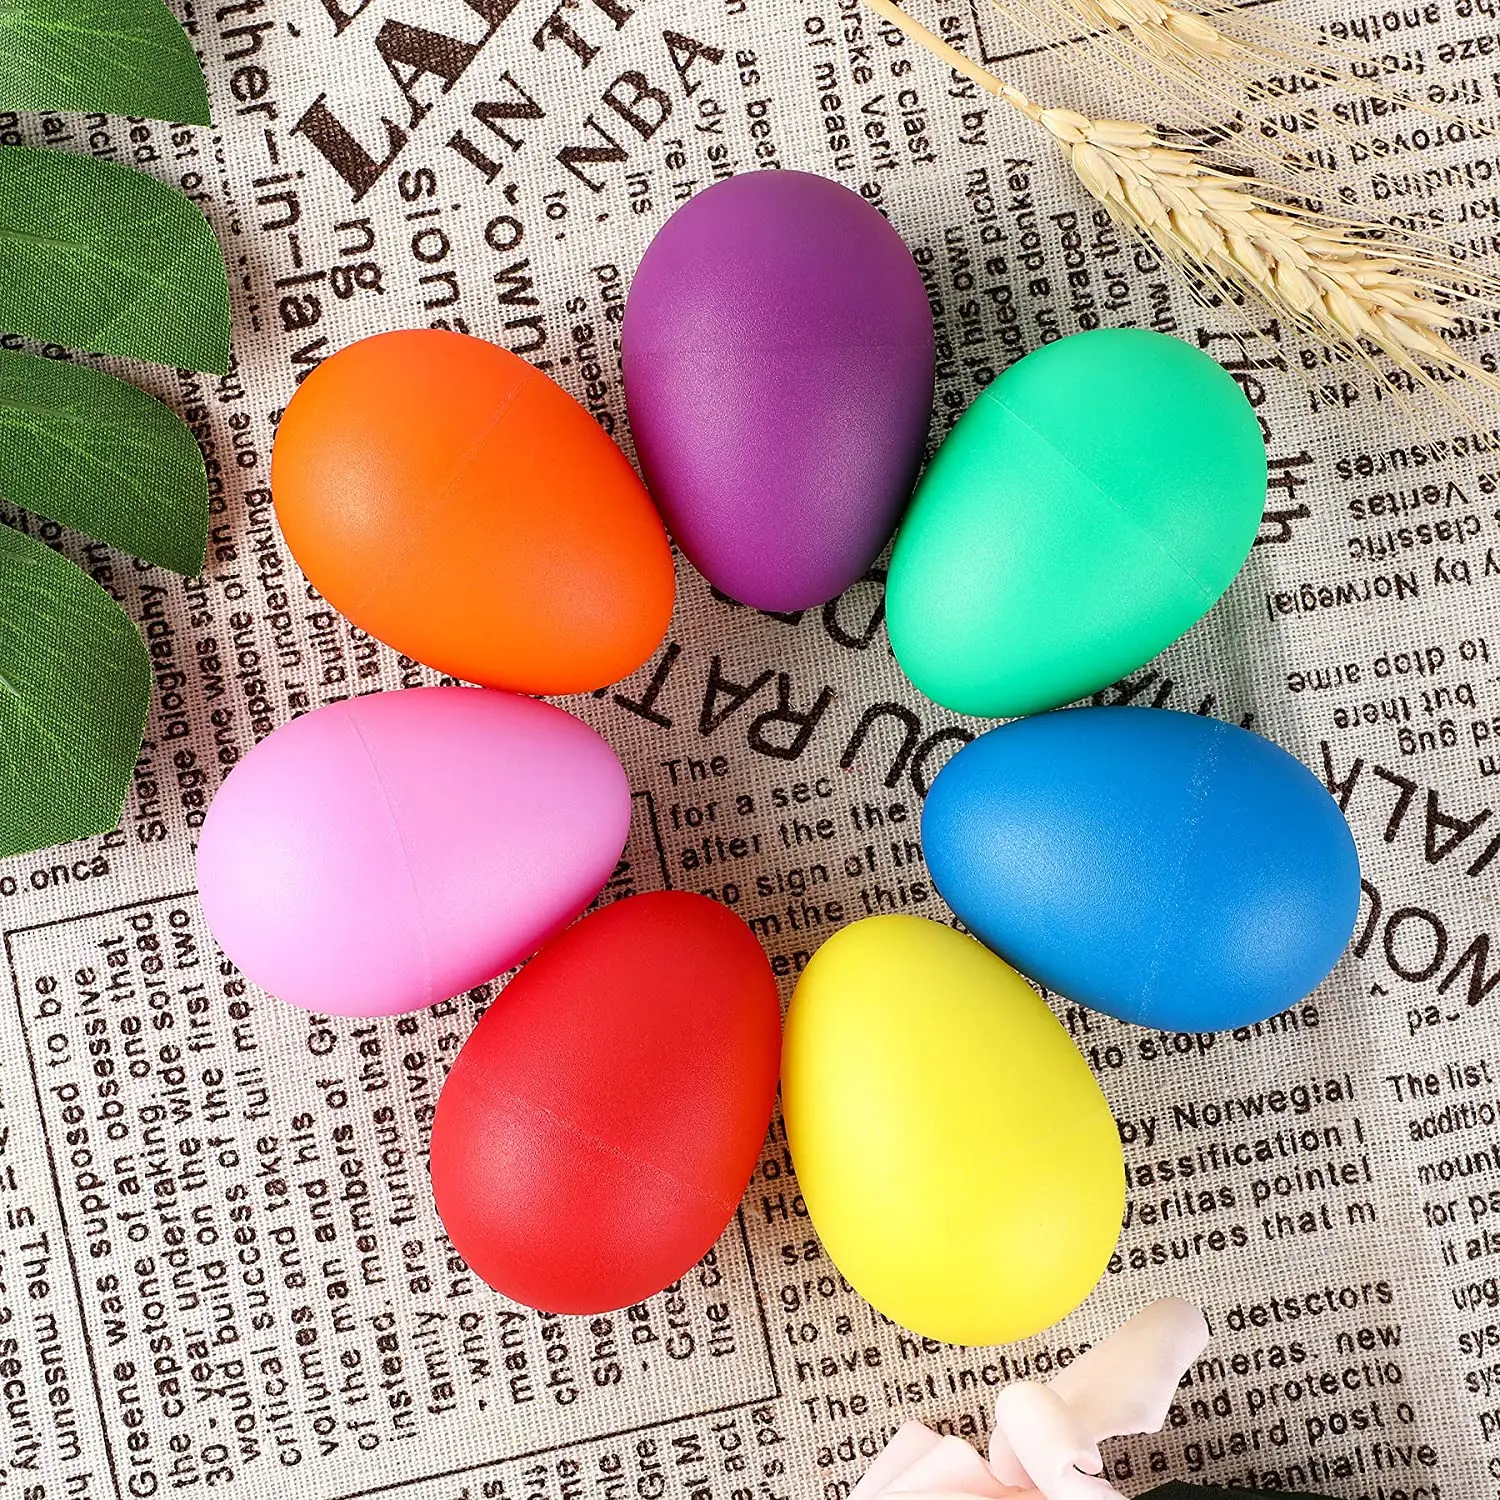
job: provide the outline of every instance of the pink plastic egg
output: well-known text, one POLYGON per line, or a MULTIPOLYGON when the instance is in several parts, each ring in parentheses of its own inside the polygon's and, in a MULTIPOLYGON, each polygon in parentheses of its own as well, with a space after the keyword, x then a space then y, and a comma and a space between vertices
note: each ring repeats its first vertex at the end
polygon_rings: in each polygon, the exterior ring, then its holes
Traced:
POLYGON ((581 911, 611 875, 628 835, 631 795, 620 761, 595 731, 559 709, 532 699, 476 689, 436 688, 377 694, 331 705, 281 727, 253 750, 224 783, 207 814, 198 851, 200 899, 211 929, 226 954, 260 987, 301 1007, 330 1014, 369 1016, 408 1012, 471 988, 514 966, 581 911))

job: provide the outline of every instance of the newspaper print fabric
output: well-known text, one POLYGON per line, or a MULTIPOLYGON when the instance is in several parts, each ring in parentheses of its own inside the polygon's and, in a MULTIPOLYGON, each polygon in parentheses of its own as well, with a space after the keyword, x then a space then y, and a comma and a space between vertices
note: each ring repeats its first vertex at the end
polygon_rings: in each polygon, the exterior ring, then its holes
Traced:
MULTIPOLYGON (((844 0, 197 0, 179 8, 205 61, 217 125, 209 130, 84 116, 0 118, 0 136, 142 166, 195 197, 224 241, 235 296, 236 366, 226 378, 131 371, 188 417, 209 455, 213 513, 206 575, 188 583, 69 535, 59 540, 143 625, 156 674, 156 699, 123 825, 111 836, 0 864, 0 922, 9 981, 0 1013, 0 1475, 18 1496, 399 1496, 406 1500, 840 1500, 900 1423, 915 1417, 982 1443, 999 1385, 1052 1374, 1154 1297, 1200 1303, 1213 1331, 1161 1434, 1106 1443, 1107 1477, 1129 1494, 1175 1478, 1393 1500, 1483 1500, 1500 1492, 1500 607, 1500 409, 1402 411, 1262 315, 1203 307, 1071 183, 1048 142, 844 0), (561 382, 630 451, 619 377, 619 322, 634 265, 673 205, 726 173, 778 167, 818 171, 866 195, 903 232, 922 270, 938 328, 937 440, 999 368, 1041 342, 1081 328, 1137 323, 1191 340, 1235 374, 1266 430, 1273 479, 1258 547, 1226 598, 1189 637, 1100 699, 1200 710, 1254 726, 1305 760, 1340 799, 1359 843, 1367 886, 1352 950, 1317 994, 1266 1024, 1214 1038, 1144 1032, 1054 1001, 1112 1102, 1129 1168, 1129 1208, 1115 1259, 1090 1300, 1059 1326, 1019 1347, 963 1351, 917 1338, 871 1311, 818 1248, 777 1121, 735 1224, 691 1276, 646 1304, 598 1319, 545 1317, 508 1304, 480 1285, 441 1235, 423 1158, 440 1081, 494 987, 398 1019, 361 1023, 308 1016, 258 993, 216 951, 193 896, 192 846, 214 788, 256 741, 294 715, 350 694, 437 681, 339 618, 306 584, 277 532, 267 481, 274 422, 304 373, 358 336, 398 327, 456 327, 515 349, 561 382)), ((894 666, 882 626, 880 569, 828 606, 781 618, 731 605, 680 564, 678 609, 662 649, 628 682, 563 704, 606 735, 630 772, 632 839, 603 899, 666 887, 710 893, 753 924, 785 990, 830 929, 892 909, 950 920, 925 873, 917 832, 923 794, 947 756, 982 728, 925 702, 894 666)), ((1468 126, 1359 98, 1318 148, 1380 208, 1434 222, 1482 255, 1494 249, 1500 157, 1481 127, 1500 102, 1500 28, 1489 0, 1424 0, 1380 10, 1296 5, 1468 126)), ((1146 109, 1066 50, 1005 64, 1060 102, 1146 109)), ((956 44, 996 65, 1022 44, 985 0, 939 0, 923 14, 956 44)))

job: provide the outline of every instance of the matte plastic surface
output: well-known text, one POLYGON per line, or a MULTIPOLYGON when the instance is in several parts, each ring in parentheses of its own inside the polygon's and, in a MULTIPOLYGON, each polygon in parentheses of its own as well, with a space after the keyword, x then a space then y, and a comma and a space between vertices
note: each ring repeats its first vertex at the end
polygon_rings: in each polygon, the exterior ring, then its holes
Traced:
POLYGON ((614 752, 592 729, 557 708, 527 698, 463 688, 431 688, 377 694, 331 705, 285 724, 252 750, 221 787, 204 822, 198 853, 200 899, 211 929, 227 955, 259 986, 301 1007, 325 1013, 368 1016, 410 1011, 471 988, 509 969, 588 904, 612 873, 628 834, 631 807, 628 781, 614 752))
POLYGON ((780 1009, 770 964, 747 926, 718 903, 692 893, 662 892, 626 898, 593 913, 548 944, 496 999, 462 1049, 440 1093, 431 1140, 431 1174, 438 1210, 453 1244, 479 1276, 503 1294, 532 1307, 562 1313, 598 1313, 643 1301, 687 1273, 725 1231, 758 1160, 774 1104, 780 1046, 780 1009))
POLYGON ((1235 380, 1207 355, 1178 339, 1140 329, 1079 333, 1042 347, 1011 366, 984 390, 948 436, 924 477, 896 541, 887 593, 887 627, 898 662, 917 687, 944 707, 978 716, 1011 717, 1060 706, 1109 685, 1141 665, 1187 631, 1224 593, 1248 555, 1262 517, 1267 481, 1266 454, 1257 419, 1235 380))
POLYGON ((324 597, 359 626, 414 659, 467 682, 526 693, 557 694, 592 690, 629 675, 656 650, 672 614, 674 582, 671 553, 659 516, 626 458, 583 408, 556 384, 515 355, 479 339, 440 330, 387 333, 358 342, 324 362, 301 384, 280 422, 273 452, 272 481, 278 519, 298 563, 324 597))
POLYGON ((841 185, 805 172, 748 172, 714 184, 678 209, 655 236, 631 285, 622 332, 623 371, 629 414, 644 474, 682 551, 723 594, 761 609, 791 611, 819 605, 841 593, 869 568, 889 538, 915 482, 930 417, 934 360, 931 312, 920 274, 900 236, 874 207, 841 185))
POLYGON ((1332 969, 1350 937, 1357 916, 1360 874, 1354 840, 1335 801, 1307 768, 1274 743, 1243 729, 1197 715, 1148 708, 1076 708, 999 726, 960 751, 936 777, 924 807, 921 842, 936 887, 972 932, 1016 967, 1055 992, 1128 1022, 1170 1030, 1208 1033, 1260 1021, 1304 999, 1332 969))
POLYGON ((841 1273, 882 1313, 920 1334, 961 1344, 988 1345, 1029 1337, 1074 1310, 1102 1274, 1119 1233, 1125 1194, 1122 1154, 1114 1118, 1084 1059, 1047 1007, 1020 976, 972 939, 934 921, 894 914, 861 920, 837 932, 815 953, 798 984, 787 1016, 782 1079, 783 1114, 800 1187, 816 1230, 841 1273))

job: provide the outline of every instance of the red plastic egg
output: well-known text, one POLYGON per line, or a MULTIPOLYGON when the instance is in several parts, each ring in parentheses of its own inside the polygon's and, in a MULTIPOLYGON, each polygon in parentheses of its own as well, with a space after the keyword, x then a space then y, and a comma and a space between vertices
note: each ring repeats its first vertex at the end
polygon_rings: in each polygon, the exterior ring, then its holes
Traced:
POLYGON ((431 1173, 437 1207, 454 1246, 485 1282, 520 1303, 558 1313, 598 1313, 641 1302, 680 1278, 711 1248, 730 1221, 757 1162, 773 1108, 780 1059, 780 1009, 766 956, 745 924, 713 900, 690 893, 665 892, 627 898, 584 918, 542 949, 496 999, 462 1049, 441 1091, 431 1137, 431 1173))

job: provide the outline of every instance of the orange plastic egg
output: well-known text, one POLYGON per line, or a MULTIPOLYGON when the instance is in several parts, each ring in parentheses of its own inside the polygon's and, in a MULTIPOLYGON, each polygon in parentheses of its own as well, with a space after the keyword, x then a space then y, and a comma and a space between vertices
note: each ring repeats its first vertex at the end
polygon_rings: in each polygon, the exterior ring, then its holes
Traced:
POLYGON ((673 564, 662 522, 629 462, 585 410, 549 378, 506 350, 466 335, 424 329, 384 334, 358 342, 324 362, 304 381, 283 415, 273 452, 272 481, 277 513, 289 546, 312 584, 355 624, 413 659, 468 682, 532 694, 590 691, 628 675, 648 658, 665 632, 673 608, 673 564))

